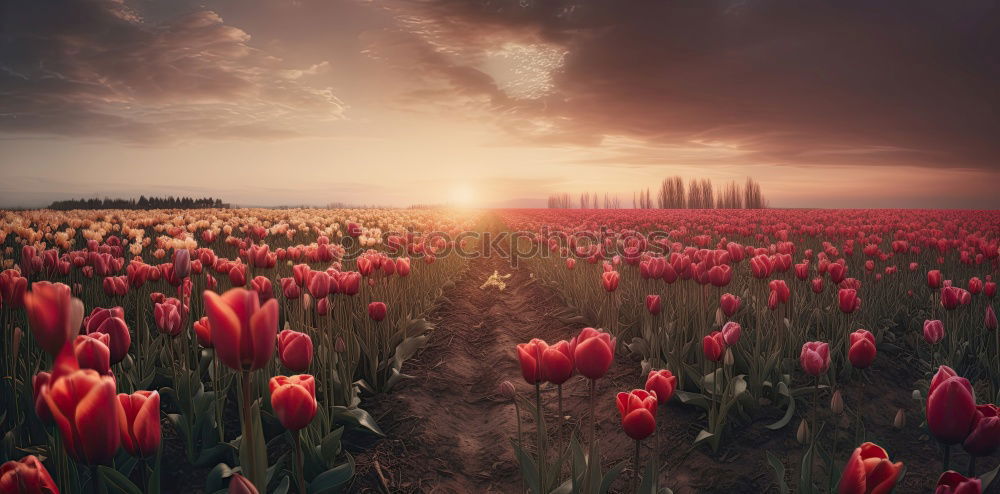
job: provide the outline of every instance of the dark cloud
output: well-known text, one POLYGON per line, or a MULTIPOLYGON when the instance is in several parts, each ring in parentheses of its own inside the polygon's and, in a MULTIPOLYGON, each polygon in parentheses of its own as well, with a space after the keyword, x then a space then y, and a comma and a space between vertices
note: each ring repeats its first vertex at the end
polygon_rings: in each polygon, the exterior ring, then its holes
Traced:
POLYGON ((249 45, 250 34, 227 24, 214 11, 194 11, 162 22, 146 22, 122 0, 0 0, 0 132, 112 137, 137 142, 151 142, 200 136, 218 138, 245 137, 281 137, 303 133, 305 123, 341 119, 345 105, 328 89, 309 86, 302 79, 327 68, 323 63, 303 69, 285 67, 281 60, 249 45))
POLYGON ((399 16, 402 27, 441 58, 427 61, 420 67, 482 66, 482 56, 503 40, 560 47, 567 50, 561 68, 553 73, 553 91, 541 100, 517 102, 496 97, 495 88, 478 79, 469 84, 450 79, 456 90, 490 94, 487 103, 514 116, 508 129, 547 143, 598 143, 603 135, 618 135, 641 139, 657 146, 688 145, 723 145, 741 149, 752 162, 801 165, 818 164, 909 165, 997 169, 1000 145, 1000 3, 993 0, 947 2, 936 0, 755 1, 591 0, 430 0, 382 4, 399 16), (544 132, 523 131, 543 121, 544 132))

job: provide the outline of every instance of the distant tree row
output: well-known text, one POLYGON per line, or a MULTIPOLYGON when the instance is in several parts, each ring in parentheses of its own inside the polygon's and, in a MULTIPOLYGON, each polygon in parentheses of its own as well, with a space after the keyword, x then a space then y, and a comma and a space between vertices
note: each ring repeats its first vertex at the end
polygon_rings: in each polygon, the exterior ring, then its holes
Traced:
MULTIPOLYGON (((591 193, 583 192, 579 198, 579 204, 581 209, 597 209, 601 208, 608 209, 616 209, 620 208, 620 200, 617 196, 613 196, 605 193, 602 199, 598 193, 591 193)), ((563 193, 550 196, 548 200, 548 207, 553 208, 568 209, 573 207, 572 197, 568 194, 563 193)))
POLYGON ((149 197, 141 196, 137 199, 107 198, 75 199, 55 201, 48 206, 49 209, 60 210, 87 209, 126 209, 137 210, 160 209, 192 209, 215 208, 229 208, 221 199, 213 198, 169 197, 149 197))
MULTIPOLYGON (((648 188, 633 193, 633 208, 646 209, 714 209, 762 209, 768 207, 768 201, 764 198, 759 183, 749 176, 743 184, 732 181, 718 188, 714 187, 711 180, 707 178, 691 180, 686 187, 683 177, 676 176, 667 178, 662 181, 654 199, 652 191, 648 188)), ((583 192, 576 204, 581 209, 601 208, 614 209, 621 207, 618 197, 605 194, 602 202, 598 194, 583 192)), ((568 192, 549 196, 548 207, 566 209, 575 207, 572 197, 568 192)))

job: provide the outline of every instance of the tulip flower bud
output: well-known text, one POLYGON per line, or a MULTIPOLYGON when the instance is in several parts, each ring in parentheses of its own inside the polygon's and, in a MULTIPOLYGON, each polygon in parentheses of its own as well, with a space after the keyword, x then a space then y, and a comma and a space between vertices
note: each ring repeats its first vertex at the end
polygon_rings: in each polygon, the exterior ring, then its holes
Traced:
POLYGON ((279 358, 283 366, 293 372, 305 372, 309 367, 313 358, 313 344, 309 335, 289 329, 285 329, 279 333, 277 337, 279 358))
POLYGON ((334 348, 337 353, 342 353, 346 351, 346 345, 345 341, 342 337, 338 336, 335 341, 334 348))
POLYGON ((809 427, 807 421, 802 419, 796 433, 796 439, 799 443, 804 445, 809 443, 810 436, 810 432, 809 427))
POLYGON ((893 423, 893 427, 897 429, 903 429, 906 424, 906 416, 904 410, 901 408, 899 408, 894 418, 893 423))
POLYGON ((831 398, 830 407, 831 411, 835 414, 839 415, 843 413, 845 405, 843 400, 841 391, 837 389, 833 394, 831 398))
POLYGON ((190 252, 186 249, 182 249, 174 251, 173 266, 173 274, 176 278, 181 279, 189 277, 191 272, 191 263, 190 252))
POLYGON ((372 320, 377 322, 381 321, 386 317, 387 311, 387 305, 383 302, 371 302, 368 307, 368 311, 369 315, 372 320))
POLYGON ((513 400, 516 395, 516 390, 512 382, 508 380, 504 380, 499 386, 499 391, 501 396, 508 400, 513 400))
POLYGON ((227 492, 229 494, 259 494, 259 492, 253 484, 245 477, 238 473, 234 473, 230 480, 227 492))

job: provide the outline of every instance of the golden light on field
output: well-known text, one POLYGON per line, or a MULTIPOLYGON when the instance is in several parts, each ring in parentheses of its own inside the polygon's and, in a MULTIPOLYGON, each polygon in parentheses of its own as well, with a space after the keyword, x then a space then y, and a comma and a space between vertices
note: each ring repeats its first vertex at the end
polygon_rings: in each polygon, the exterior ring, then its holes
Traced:
POLYGON ((464 183, 452 185, 450 193, 450 205, 463 208, 473 207, 477 205, 477 192, 471 185, 464 183))

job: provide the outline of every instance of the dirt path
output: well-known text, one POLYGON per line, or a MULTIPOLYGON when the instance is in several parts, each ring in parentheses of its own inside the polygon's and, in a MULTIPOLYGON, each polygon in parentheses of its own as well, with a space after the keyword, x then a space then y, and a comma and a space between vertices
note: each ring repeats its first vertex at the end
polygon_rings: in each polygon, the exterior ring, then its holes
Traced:
MULTIPOLYGON (((379 487, 378 469, 391 492, 483 493, 518 492, 521 478, 514 460, 509 439, 515 435, 516 425, 513 405, 498 394, 499 384, 506 379, 514 383, 520 393, 531 394, 534 390, 521 379, 514 346, 536 336, 552 342, 573 337, 582 325, 567 325, 550 315, 563 307, 561 301, 549 290, 533 282, 526 268, 514 269, 499 258, 473 260, 469 270, 445 295, 449 299, 429 317, 437 325, 430 344, 419 356, 408 362, 403 372, 415 376, 389 395, 377 397, 367 405, 389 436, 359 458, 357 492, 372 492, 379 487), (495 270, 511 276, 503 293, 493 287, 479 288, 495 270)), ((599 386, 599 409, 604 427, 617 426, 613 398, 615 391, 636 385, 639 371, 634 363, 616 363, 599 386)), ((564 406, 568 413, 585 410, 585 385, 574 380, 564 387, 564 406)), ((550 425, 555 422, 555 389, 545 391, 550 425)), ((616 455, 608 453, 607 465, 616 455)))

